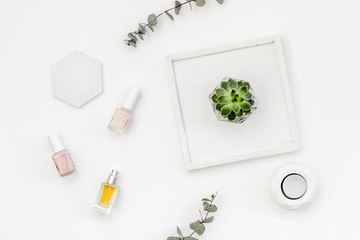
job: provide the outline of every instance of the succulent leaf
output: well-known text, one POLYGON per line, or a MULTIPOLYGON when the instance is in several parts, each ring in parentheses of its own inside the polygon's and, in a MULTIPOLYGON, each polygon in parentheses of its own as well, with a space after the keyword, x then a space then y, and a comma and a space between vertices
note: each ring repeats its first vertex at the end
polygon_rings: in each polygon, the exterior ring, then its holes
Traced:
POLYGON ((237 82, 231 79, 229 80, 229 84, 228 84, 230 89, 235 90, 239 89, 238 88, 238 86, 237 82))
POLYGON ((221 88, 225 89, 225 90, 229 91, 228 84, 228 82, 221 82, 221 88))
POLYGON ((232 112, 228 115, 228 120, 233 121, 236 117, 236 113, 234 111, 230 111, 232 112))
POLYGON ((247 93, 248 91, 247 87, 243 86, 240 88, 239 88, 238 92, 238 96, 241 97, 247 93))
POLYGON ((250 85, 249 82, 244 82, 244 86, 247 87, 248 91, 250 89, 250 85))
POLYGON ((238 88, 240 88, 244 85, 244 81, 243 82, 242 80, 237 82, 238 84, 238 88))
POLYGON ((220 97, 221 96, 230 96, 230 93, 226 90, 222 88, 218 88, 217 90, 216 88, 216 95, 220 97))
POLYGON ((250 103, 246 101, 244 101, 240 103, 240 107, 244 110, 244 112, 250 111, 251 107, 250 103))
POLYGON ((237 117, 241 117, 243 115, 243 111, 241 110, 237 113, 236 114, 237 117))
POLYGON ((218 97, 215 93, 211 98, 214 103, 218 103, 218 97))
POLYGON ((240 104, 238 103, 233 103, 232 106, 232 110, 236 113, 238 113, 241 109, 240 104))
POLYGON ((218 103, 224 104, 228 104, 231 103, 232 98, 229 96, 220 96, 218 99, 218 103))
POLYGON ((249 92, 248 92, 241 97, 245 100, 250 100, 252 98, 252 94, 249 92))
POLYGON ((216 106, 216 110, 220 111, 221 109, 224 105, 224 104, 217 103, 216 106))
MULTIPOLYGON (((222 116, 228 116, 232 110, 232 104, 226 104, 228 105, 223 106, 220 110, 222 116)), ((206 209, 210 207, 212 205, 209 205, 205 207, 204 210, 208 211, 206 209)))

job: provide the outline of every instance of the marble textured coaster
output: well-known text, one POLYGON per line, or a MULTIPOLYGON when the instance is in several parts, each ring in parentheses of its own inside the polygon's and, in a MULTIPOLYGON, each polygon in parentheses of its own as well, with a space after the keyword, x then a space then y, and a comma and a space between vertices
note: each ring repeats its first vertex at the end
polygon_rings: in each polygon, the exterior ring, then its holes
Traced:
POLYGON ((79 108, 103 92, 102 76, 102 66, 100 62, 76 50, 72 52, 51 66, 51 70, 52 92, 54 96, 74 106, 79 108))

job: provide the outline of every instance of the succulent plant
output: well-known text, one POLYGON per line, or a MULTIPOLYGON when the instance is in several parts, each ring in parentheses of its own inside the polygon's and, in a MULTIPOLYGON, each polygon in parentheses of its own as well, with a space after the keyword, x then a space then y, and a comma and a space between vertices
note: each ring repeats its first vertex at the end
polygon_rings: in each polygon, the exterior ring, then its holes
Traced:
POLYGON ((215 113, 216 113, 218 119, 224 121, 229 121, 239 123, 245 121, 252 112, 257 109, 258 103, 256 98, 249 83, 248 82, 227 77, 223 79, 221 83, 213 90, 209 97, 215 113))

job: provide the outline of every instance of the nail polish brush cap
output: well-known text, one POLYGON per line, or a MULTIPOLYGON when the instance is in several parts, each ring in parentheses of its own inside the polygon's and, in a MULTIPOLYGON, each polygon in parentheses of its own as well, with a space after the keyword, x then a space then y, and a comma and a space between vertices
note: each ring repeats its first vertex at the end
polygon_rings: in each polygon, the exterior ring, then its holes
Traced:
POLYGON ((108 178, 107 183, 113 185, 118 185, 119 181, 119 172, 115 170, 112 170, 112 171, 108 178))
POLYGON ((53 148, 54 152, 58 152, 63 150, 65 149, 63 144, 61 140, 59 135, 57 134, 53 134, 49 136, 49 140, 53 148))
POLYGON ((140 94, 140 90, 138 88, 134 87, 131 90, 129 95, 125 102, 124 107, 125 108, 131 111, 133 110, 131 109, 133 109, 140 94))

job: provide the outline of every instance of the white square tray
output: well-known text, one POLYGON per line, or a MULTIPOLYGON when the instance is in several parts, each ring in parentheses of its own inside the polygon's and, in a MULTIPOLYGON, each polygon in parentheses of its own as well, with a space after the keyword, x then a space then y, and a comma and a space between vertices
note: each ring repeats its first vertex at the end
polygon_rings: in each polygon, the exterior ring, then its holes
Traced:
POLYGON ((167 57, 167 62, 169 67, 172 98, 174 103, 182 151, 186 169, 190 170, 277 154, 299 150, 299 142, 291 96, 282 51, 281 41, 279 37, 269 37, 261 39, 167 57), (231 77, 248 81, 251 85, 259 102, 259 108, 242 124, 217 121, 208 97, 211 92, 224 77, 231 77))

